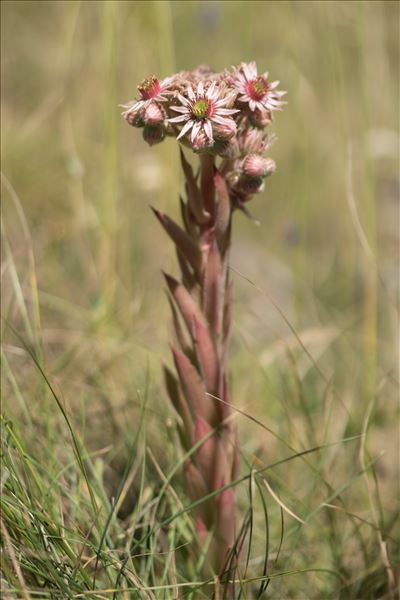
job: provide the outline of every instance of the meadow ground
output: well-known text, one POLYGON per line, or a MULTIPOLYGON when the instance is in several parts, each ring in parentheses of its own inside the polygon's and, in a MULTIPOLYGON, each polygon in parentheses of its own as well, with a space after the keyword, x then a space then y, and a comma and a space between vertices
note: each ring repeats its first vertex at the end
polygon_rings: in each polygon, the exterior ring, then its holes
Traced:
POLYGON ((150 203, 177 216, 180 179, 176 144, 171 140, 151 149, 120 117, 118 105, 134 98, 137 83, 150 73, 163 76, 207 62, 217 69, 253 59, 288 91, 288 104, 271 126, 278 139, 270 152, 279 169, 250 207, 260 226, 236 215, 232 264, 235 293, 231 370, 242 458, 241 479, 237 484, 241 515, 248 527, 250 559, 239 574, 235 597, 303 600, 396 598, 394 579, 398 570, 398 393, 397 342, 399 151, 399 4, 395 2, 61 2, 2 2, 2 441, 2 589, 4 598, 162 599, 222 597, 216 582, 205 582, 201 574, 202 553, 196 547, 190 506, 179 477, 180 452, 173 413, 161 384, 161 361, 168 360, 168 308, 159 269, 176 272, 173 250, 149 210, 150 203))

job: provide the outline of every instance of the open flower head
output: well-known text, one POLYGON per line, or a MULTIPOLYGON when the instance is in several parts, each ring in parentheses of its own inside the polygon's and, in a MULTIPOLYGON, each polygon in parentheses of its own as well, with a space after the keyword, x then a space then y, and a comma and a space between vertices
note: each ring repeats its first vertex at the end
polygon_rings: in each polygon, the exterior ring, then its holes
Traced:
POLYGON ((166 102, 170 93, 169 89, 174 78, 170 77, 160 81, 154 76, 144 79, 137 88, 140 95, 140 98, 126 105, 121 106, 126 109, 121 115, 127 119, 133 114, 137 115, 141 114, 150 104, 166 102))
POLYGON ((229 91, 213 81, 206 90, 202 81, 197 84, 196 92, 189 84, 186 91, 186 96, 180 94, 176 95, 181 105, 169 107, 174 111, 180 113, 178 116, 169 119, 170 123, 184 124, 177 138, 180 139, 191 130, 191 134, 190 139, 192 143, 197 139, 200 133, 203 133, 211 146, 214 141, 213 126, 217 124, 229 128, 232 126, 232 116, 240 111, 236 109, 227 108, 233 101, 236 95, 236 92, 229 91))
POLYGON ((238 93, 238 100, 249 105, 250 111, 260 110, 258 111, 273 110, 279 110, 284 103, 280 98, 287 92, 276 89, 280 81, 269 82, 268 75, 268 71, 262 75, 258 75, 257 66, 255 62, 249 63, 242 63, 238 68, 234 68, 235 74, 233 81, 233 85, 238 93))

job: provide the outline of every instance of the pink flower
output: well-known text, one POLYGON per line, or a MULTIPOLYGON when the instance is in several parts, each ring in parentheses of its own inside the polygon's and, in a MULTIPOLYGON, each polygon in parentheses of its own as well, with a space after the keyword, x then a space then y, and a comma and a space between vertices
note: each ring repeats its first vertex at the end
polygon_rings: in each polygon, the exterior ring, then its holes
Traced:
POLYGON ((168 88, 173 80, 173 76, 160 81, 154 76, 153 76, 143 80, 137 88, 140 94, 140 99, 133 101, 127 105, 122 105, 122 107, 128 109, 121 114, 128 120, 131 114, 137 114, 148 107, 152 103, 167 101, 168 88))
POLYGON ((251 111, 258 109, 262 112, 264 109, 275 110, 279 110, 284 103, 279 99, 287 92, 275 90, 279 84, 279 80, 271 83, 268 80, 268 71, 262 75, 258 75, 257 70, 257 66, 255 62, 250 63, 241 63, 240 68, 235 68, 235 77, 233 84, 239 94, 238 100, 248 104, 251 111))
POLYGON ((221 88, 218 88, 216 82, 211 83, 206 92, 202 81, 199 81, 196 92, 195 93, 190 85, 186 89, 187 98, 179 93, 177 97, 181 104, 180 106, 172 106, 171 109, 181 114, 168 120, 171 123, 185 123, 177 138, 178 140, 191 130, 191 143, 196 139, 200 131, 204 133, 210 145, 213 143, 213 124, 217 124, 225 126, 229 128, 232 120, 230 116, 240 111, 234 109, 226 108, 226 105, 232 102, 236 94, 232 92, 225 96, 221 97, 221 88))

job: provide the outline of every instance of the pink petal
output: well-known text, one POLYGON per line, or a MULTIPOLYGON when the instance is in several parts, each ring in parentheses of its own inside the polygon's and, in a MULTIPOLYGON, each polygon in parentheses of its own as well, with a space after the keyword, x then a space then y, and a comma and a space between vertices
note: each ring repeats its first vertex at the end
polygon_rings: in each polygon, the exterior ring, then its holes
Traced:
POLYGON ((201 127, 201 122, 198 121, 194 123, 191 135, 191 141, 193 142, 199 131, 201 127))
MULTIPOLYGON (((180 94, 178 94, 178 98, 181 103, 186 106, 190 106, 190 104, 189 100, 180 94)), ((188 90, 189 92, 189 89, 188 90)))
POLYGON ((206 135, 210 141, 213 141, 213 135, 211 122, 208 120, 207 119, 204 123, 204 130, 206 135))
POLYGON ((186 121, 188 120, 188 115, 180 115, 178 116, 173 118, 169 118, 168 121, 169 122, 177 122, 175 123, 186 121))
POLYGON ((213 82, 209 88, 206 93, 206 97, 209 99, 213 99, 215 97, 216 93, 215 86, 216 88, 216 82, 213 82))
POLYGON ((218 123, 222 125, 225 125, 230 126, 232 120, 228 118, 223 117, 216 114, 215 116, 211 118, 212 122, 218 123))
POLYGON ((162 80, 161 80, 160 84, 161 88, 167 87, 173 80, 175 78, 172 76, 173 77, 168 77, 162 80))
POLYGON ((178 140, 186 134, 192 127, 194 123, 194 121, 190 120, 184 126, 180 133, 177 137, 178 140))
POLYGON ((231 115, 241 111, 237 110, 239 109, 218 108, 217 110, 217 114, 220 115, 231 115))
POLYGON ((190 114, 190 112, 188 108, 184 106, 171 106, 170 108, 175 111, 178 112, 184 113, 186 114, 190 114))
POLYGON ((245 63, 242 64, 243 71, 248 81, 251 80, 257 76, 257 67, 255 62, 252 62, 247 64, 245 63))

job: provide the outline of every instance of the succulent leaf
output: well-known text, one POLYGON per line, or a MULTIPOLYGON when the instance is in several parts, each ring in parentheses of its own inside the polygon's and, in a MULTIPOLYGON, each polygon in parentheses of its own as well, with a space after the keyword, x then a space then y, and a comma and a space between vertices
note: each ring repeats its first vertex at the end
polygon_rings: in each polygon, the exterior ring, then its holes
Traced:
POLYGON ((177 349, 172 346, 172 351, 175 364, 184 393, 193 415, 197 417, 201 417, 210 424, 214 426, 217 422, 217 411, 214 401, 207 395, 205 385, 198 372, 187 356, 177 349))
POLYGON ((204 274, 203 303, 203 310, 211 329, 217 337, 222 333, 223 308, 224 297, 224 284, 222 274, 222 268, 221 259, 217 243, 214 237, 211 245, 206 263, 204 274))
POLYGON ((152 207, 152 209, 157 218, 182 254, 192 266, 195 271, 200 272, 202 267, 202 253, 197 245, 186 232, 169 217, 165 214, 152 207))

